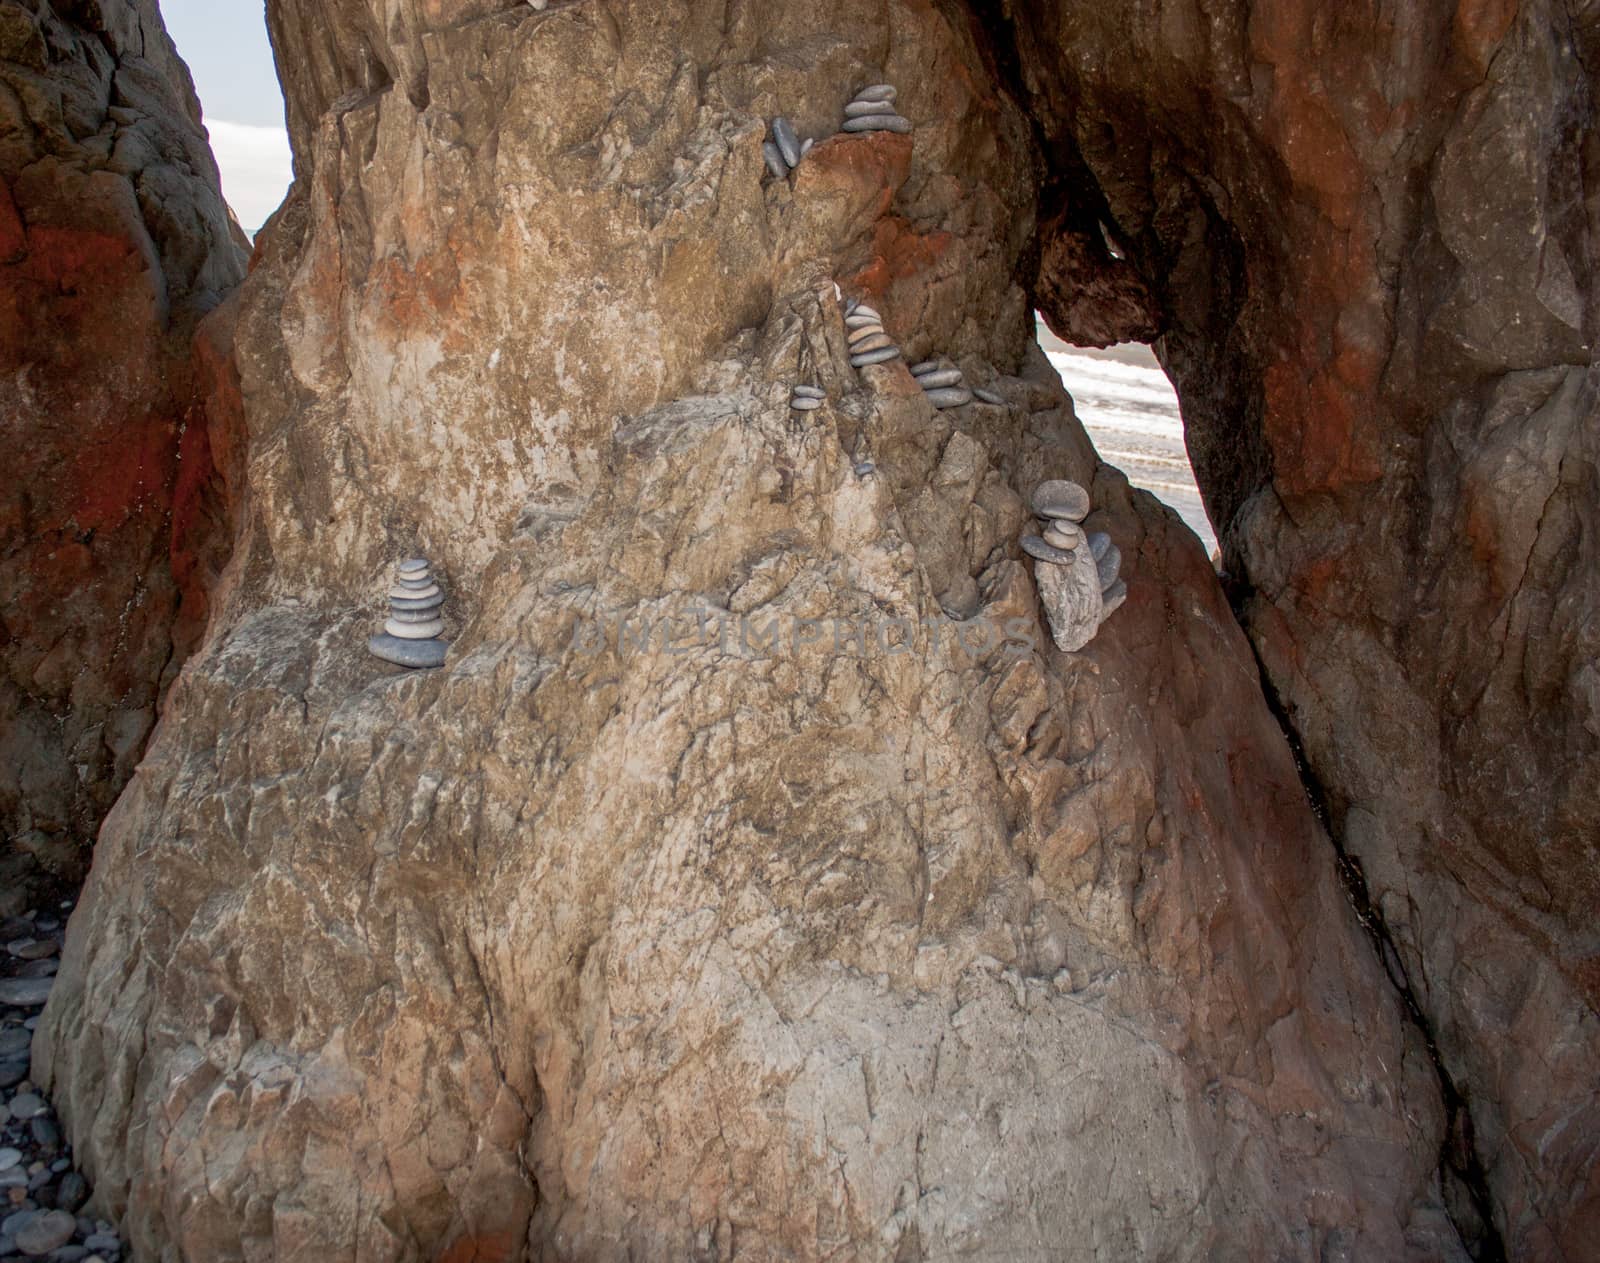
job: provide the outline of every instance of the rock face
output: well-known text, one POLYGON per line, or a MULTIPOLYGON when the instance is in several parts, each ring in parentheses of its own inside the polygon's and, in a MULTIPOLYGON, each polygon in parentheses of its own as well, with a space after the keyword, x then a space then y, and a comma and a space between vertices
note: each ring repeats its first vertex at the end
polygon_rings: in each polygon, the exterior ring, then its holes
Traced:
POLYGON ((80 1157, 140 1257, 197 1260, 1028 1258, 1459 1257, 1435 1175, 1445 1118, 1433 1068, 1350 909, 1241 632, 1197 543, 1174 516, 1098 461, 1031 332, 1026 294, 1042 158, 967 27, 936 6, 666 2, 372 6, 281 0, 268 10, 287 85, 299 180, 240 299, 238 369, 249 422, 248 515, 202 646, 177 679, 151 750, 107 822, 34 1052, 80 1157), (1129 566, 1128 603, 1081 655, 1054 650, 1017 543, 1030 489, 1048 477, 1081 482, 1129 566), (390 566, 410 554, 438 563, 462 627, 441 670, 399 674, 365 652, 390 566), (915 132, 829 137, 784 181, 762 180, 765 119, 824 135, 857 90, 892 81, 915 132), (936 412, 905 367, 938 349, 1007 404, 936 412), (839 292, 867 299, 905 346, 906 360, 850 368, 839 292), (828 408, 792 413, 795 382, 825 390, 828 408))
MULTIPOLYGON (((1440 0, 1396 6, 1205 0, 1177 9, 1146 0, 1122 6, 1040 3, 987 26, 987 39, 1038 123, 1057 172, 1088 172, 1050 222, 1089 224, 1103 209, 1166 323, 1159 349, 1180 391, 1196 471, 1236 580, 1250 637, 1325 800, 1334 837, 1360 869, 1391 943, 1391 968, 1434 1033, 1446 1069, 1463 1097, 1449 1164, 1473 1184, 1472 1137, 1493 1210, 1477 1236, 1519 1258, 1581 1258, 1599 1238, 1600 1032, 1600 832, 1600 427, 1595 426, 1596 222, 1594 67, 1600 64, 1600 6, 1537 0, 1440 0)), ((1045 260, 1083 258, 1093 244, 1045 244, 1045 260)), ((1465 1195, 1454 1204, 1470 1235, 1474 1211, 1465 1195)))
POLYGON ((205 401, 226 357, 190 358, 197 322, 243 275, 245 257, 224 203, 188 76, 161 26, 154 2, 0 3, 0 413, 5 416, 8 468, 0 499, 0 615, 5 631, 0 689, 0 830, 5 838, 3 912, 27 906, 31 879, 43 871, 80 877, 95 828, 134 768, 153 725, 161 689, 203 624, 204 591, 230 539, 205 401))

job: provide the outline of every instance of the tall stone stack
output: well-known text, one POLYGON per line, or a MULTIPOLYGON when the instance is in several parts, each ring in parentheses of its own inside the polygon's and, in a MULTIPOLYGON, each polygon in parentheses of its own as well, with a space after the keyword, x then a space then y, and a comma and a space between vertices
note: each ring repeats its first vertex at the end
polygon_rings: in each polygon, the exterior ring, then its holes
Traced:
POLYGON ((369 638, 368 647, 373 655, 396 665, 411 668, 431 668, 443 665, 450 643, 439 638, 445 628, 442 616, 443 594, 433 576, 429 562, 422 558, 411 558, 398 563, 394 584, 388 594, 390 613, 382 633, 369 638))

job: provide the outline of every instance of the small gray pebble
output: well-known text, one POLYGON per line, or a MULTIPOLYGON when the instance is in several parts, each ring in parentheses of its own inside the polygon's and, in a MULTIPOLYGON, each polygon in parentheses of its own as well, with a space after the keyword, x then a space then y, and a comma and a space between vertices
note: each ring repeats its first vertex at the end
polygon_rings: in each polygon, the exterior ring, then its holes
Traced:
POLYGON ((871 115, 849 119, 843 125, 841 130, 847 133, 859 133, 882 131, 908 134, 913 130, 910 121, 898 115, 871 115))
POLYGON ((51 979, 29 977, 0 979, 0 1005, 8 1005, 20 1007, 30 1007, 43 1005, 49 996, 52 985, 51 979))
POLYGON ((853 367, 859 368, 884 363, 897 358, 902 354, 897 346, 893 346, 851 356, 850 362, 853 367))
POLYGON ((0 1171, 6 1171, 16 1166, 21 1162, 22 1156, 21 1152, 13 1147, 0 1148, 0 1171))
POLYGON ((1092 554, 1097 562, 1104 558, 1112 547, 1112 541, 1110 535, 1103 532, 1090 533, 1088 539, 1092 554))
POLYGON ((48 1107, 44 1100, 31 1092, 23 1092, 14 1097, 10 1103, 12 1117, 21 1120, 29 1120, 45 1113, 48 1107))
POLYGON ((930 389, 925 392, 927 400, 936 408, 943 409, 963 406, 972 402, 972 393, 964 387, 948 387, 944 388, 930 389))
POLYGON ((58 962, 52 958, 27 961, 16 972, 16 980, 34 980, 52 977, 58 970, 58 962))
POLYGON ((784 160, 791 168, 798 165, 801 157, 800 141, 792 126, 786 118, 778 117, 773 120, 772 125, 773 137, 784 160))
POLYGON ((64 1211, 54 1210, 44 1213, 18 1229, 15 1235, 17 1244, 24 1254, 35 1256, 46 1254, 68 1243, 76 1232, 77 1225, 74 1216, 64 1211))
POLYGON ((103 1250, 118 1251, 121 1247, 120 1239, 113 1233, 98 1231, 87 1235, 84 1243, 87 1248, 98 1251, 103 1250))
POLYGON ((71 1163, 69 1159, 65 1158, 59 1158, 51 1164, 50 1168, 53 1173, 60 1174, 67 1172, 71 1167, 71 1163))
POLYGON ((61 1141, 61 1133, 56 1123, 47 1116, 41 1116, 30 1120, 30 1129, 34 1139, 44 1157, 52 1158, 60 1151, 61 1141))
POLYGON ((1007 405, 1005 399, 997 393, 982 388, 974 387, 973 393, 976 399, 988 405, 1002 407, 1007 405))
POLYGON ((769 171, 777 178, 786 178, 789 170, 783 159, 782 153, 772 141, 763 142, 762 149, 764 160, 769 171))
POLYGON ((805 412, 817 410, 823 406, 823 400, 795 395, 790 402, 790 407, 794 410, 805 412))
POLYGON ((823 400, 827 398, 826 391, 821 388, 807 384, 798 384, 793 387, 793 395, 823 400))
POLYGON ((951 368, 936 370, 914 375, 925 391, 959 386, 963 380, 963 375, 960 369, 951 368))
POLYGON ((75 1211, 87 1200, 89 1192, 85 1178, 77 1172, 72 1172, 62 1178, 56 1194, 56 1205, 61 1209, 67 1211, 75 1211))

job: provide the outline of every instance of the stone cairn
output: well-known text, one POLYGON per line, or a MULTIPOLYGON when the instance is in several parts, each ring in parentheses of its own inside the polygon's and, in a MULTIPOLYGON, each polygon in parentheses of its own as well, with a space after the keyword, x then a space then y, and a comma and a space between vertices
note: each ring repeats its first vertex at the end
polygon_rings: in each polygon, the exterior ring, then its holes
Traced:
POLYGON ((901 350, 887 334, 882 323, 882 317, 876 310, 856 300, 850 300, 845 309, 845 325, 851 366, 859 369, 869 365, 885 363, 901 356, 901 350))
POLYGON ((840 131, 849 134, 884 131, 908 134, 913 130, 910 121, 897 113, 895 108, 896 88, 889 84, 878 84, 863 88, 845 108, 845 118, 840 131))
POLYGON ((789 173, 811 149, 814 143, 813 139, 800 140, 792 125, 786 118, 778 117, 772 120, 771 127, 772 139, 763 142, 763 153, 768 169, 777 178, 786 178, 789 173))
POLYGON ((793 387, 790 400, 790 406, 793 410, 803 412, 813 411, 821 408, 828 397, 822 388, 810 385, 800 384, 793 387))
POLYGON ((429 564, 425 559, 413 558, 398 563, 395 585, 389 591, 391 614, 382 633, 369 638, 369 652, 383 660, 406 668, 428 668, 443 666, 450 643, 438 638, 445 628, 441 615, 443 595, 433 578, 429 564))
POLYGON ((1127 599, 1126 583, 1118 577, 1121 555, 1106 533, 1085 534, 1081 525, 1092 509, 1089 493, 1071 481, 1055 480, 1042 483, 1033 495, 1032 506, 1042 522, 1043 536, 1025 535, 1021 547, 1040 564, 1035 567, 1036 584, 1051 625, 1054 642, 1063 652, 1077 652, 1091 641, 1101 625, 1127 599))
POLYGON ((910 369, 912 376, 922 388, 930 403, 936 408, 941 410, 970 404, 974 398, 974 393, 965 383, 962 371, 942 359, 923 361, 910 369))

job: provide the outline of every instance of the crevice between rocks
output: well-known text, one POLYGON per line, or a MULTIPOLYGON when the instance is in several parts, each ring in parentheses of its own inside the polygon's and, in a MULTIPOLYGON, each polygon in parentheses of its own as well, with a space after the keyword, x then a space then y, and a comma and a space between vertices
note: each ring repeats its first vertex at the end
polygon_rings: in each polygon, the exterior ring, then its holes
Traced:
POLYGON ((1229 591, 1230 604, 1254 656, 1263 697, 1288 744, 1308 803, 1334 849, 1337 875, 1384 972, 1400 1000, 1405 1018, 1418 1032, 1435 1072, 1446 1113, 1446 1125, 1438 1165, 1445 1208, 1467 1254, 1479 1263, 1506 1263, 1508 1256, 1496 1222, 1495 1209, 1482 1160, 1476 1148, 1474 1125, 1468 1102, 1444 1062, 1430 1021, 1421 1007, 1385 919, 1373 901, 1359 858, 1349 853, 1333 824, 1327 792, 1307 759, 1300 736, 1252 640, 1241 610, 1254 591, 1244 583, 1233 583, 1229 591))

